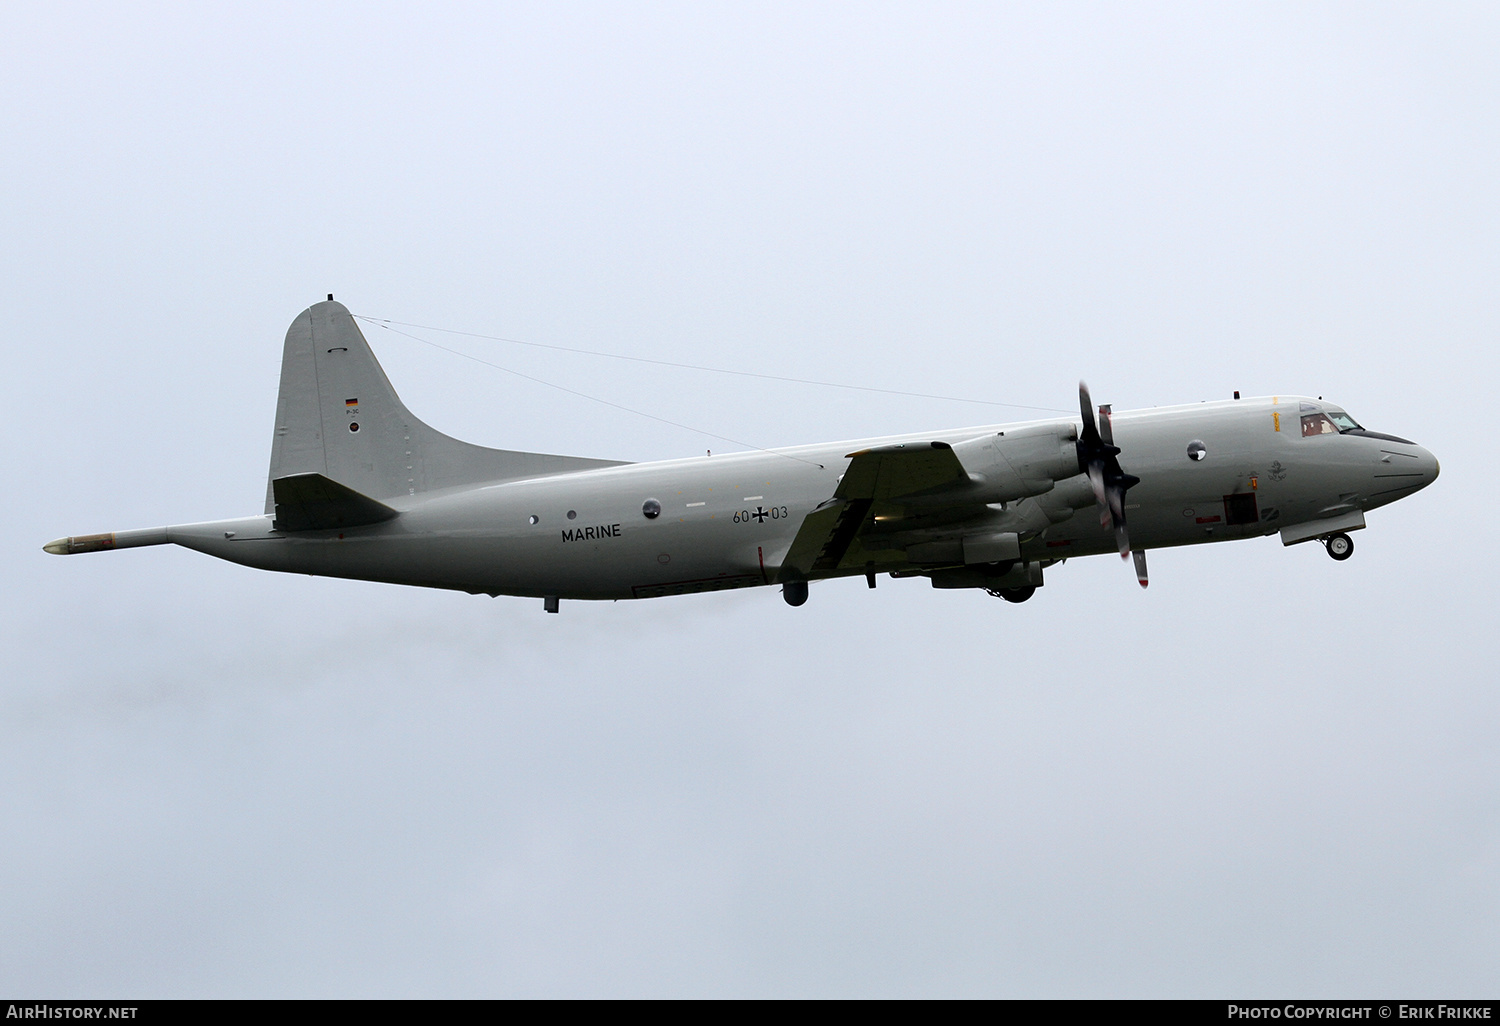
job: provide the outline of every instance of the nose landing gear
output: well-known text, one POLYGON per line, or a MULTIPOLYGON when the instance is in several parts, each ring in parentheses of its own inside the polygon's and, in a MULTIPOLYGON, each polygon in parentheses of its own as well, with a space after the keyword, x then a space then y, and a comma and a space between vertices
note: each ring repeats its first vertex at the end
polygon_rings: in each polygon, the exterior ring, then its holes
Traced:
POLYGON ((1327 537, 1324 541, 1325 546, 1330 557, 1338 561, 1346 560, 1352 556, 1354 549, 1354 542, 1347 533, 1337 533, 1327 537))

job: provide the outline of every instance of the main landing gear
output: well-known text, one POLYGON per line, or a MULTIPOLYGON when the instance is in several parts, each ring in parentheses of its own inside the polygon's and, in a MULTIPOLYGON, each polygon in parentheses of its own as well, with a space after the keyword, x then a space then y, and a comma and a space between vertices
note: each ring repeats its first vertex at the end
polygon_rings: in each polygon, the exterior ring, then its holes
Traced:
POLYGON ((997 588, 987 589, 989 594, 1013 603, 1025 602, 1035 594, 1036 586, 1024 586, 1017 588, 997 588))
POLYGON ((1330 557, 1338 561, 1346 560, 1352 556, 1354 549, 1354 542, 1347 533, 1337 533, 1327 537, 1324 541, 1325 546, 1330 557))

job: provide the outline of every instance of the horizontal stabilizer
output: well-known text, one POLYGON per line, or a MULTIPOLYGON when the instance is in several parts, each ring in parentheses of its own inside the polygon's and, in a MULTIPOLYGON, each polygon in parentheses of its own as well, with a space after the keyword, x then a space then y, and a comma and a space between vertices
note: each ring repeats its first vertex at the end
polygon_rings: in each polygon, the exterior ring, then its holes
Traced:
POLYGON ((398 511, 380 502, 317 473, 305 473, 274 479, 272 483, 275 508, 275 528, 281 531, 302 531, 340 529, 371 525, 389 520, 398 515, 398 511))

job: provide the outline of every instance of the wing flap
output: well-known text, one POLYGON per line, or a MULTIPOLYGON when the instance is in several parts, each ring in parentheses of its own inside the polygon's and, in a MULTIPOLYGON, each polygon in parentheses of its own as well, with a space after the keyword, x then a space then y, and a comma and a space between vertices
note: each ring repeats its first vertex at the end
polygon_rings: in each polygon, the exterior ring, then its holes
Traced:
POLYGON ((306 473, 277 478, 272 483, 275 511, 275 529, 282 531, 303 531, 336 529, 366 526, 390 520, 398 515, 397 510, 318 473, 306 473))

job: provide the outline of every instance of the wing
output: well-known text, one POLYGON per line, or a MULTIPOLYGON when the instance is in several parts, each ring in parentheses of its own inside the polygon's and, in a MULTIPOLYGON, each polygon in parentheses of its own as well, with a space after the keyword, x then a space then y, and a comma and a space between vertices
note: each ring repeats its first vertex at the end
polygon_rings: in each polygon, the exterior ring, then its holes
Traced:
MULTIPOLYGON (((803 577, 863 563, 865 554, 856 539, 881 521, 904 521, 921 498, 970 488, 970 476, 948 442, 935 441, 923 443, 904 443, 858 451, 847 456, 851 461, 833 496, 806 517, 783 562, 783 574, 803 577)), ((950 520, 961 508, 948 506, 943 513, 950 520)), ((982 504, 976 505, 975 512, 985 509, 982 504)))

